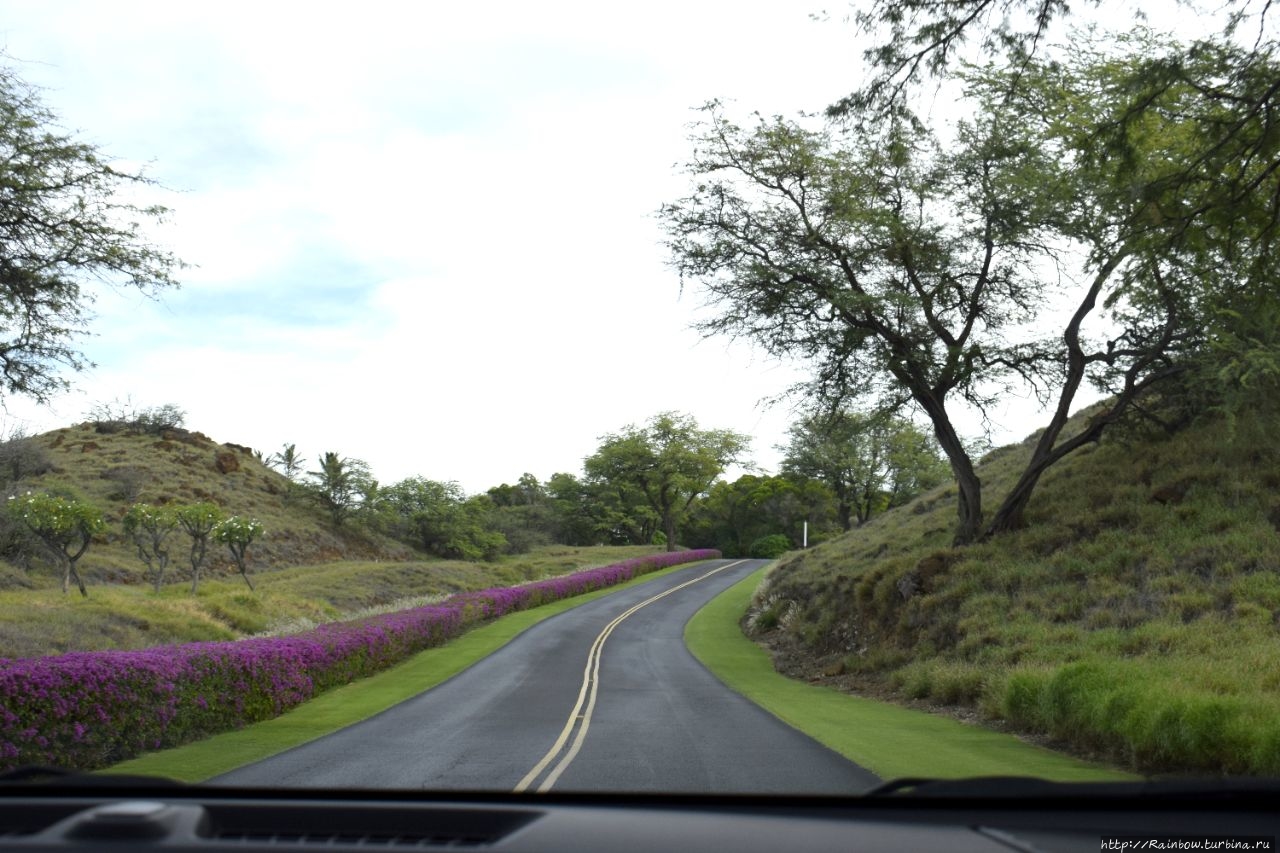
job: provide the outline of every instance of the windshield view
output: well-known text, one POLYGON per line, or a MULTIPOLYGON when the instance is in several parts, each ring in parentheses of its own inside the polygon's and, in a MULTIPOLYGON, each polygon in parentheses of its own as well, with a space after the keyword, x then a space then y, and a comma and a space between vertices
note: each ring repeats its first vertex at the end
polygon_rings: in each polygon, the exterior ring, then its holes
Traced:
POLYGON ((315 6, 67 3, 0 5, 0 779, 143 777, 235 789, 855 795, 985 776, 1107 784, 1280 774, 1280 254, 1280 63, 1270 2, 1068 5, 1060 0, 867 0, 824 10, 786 2, 315 6))

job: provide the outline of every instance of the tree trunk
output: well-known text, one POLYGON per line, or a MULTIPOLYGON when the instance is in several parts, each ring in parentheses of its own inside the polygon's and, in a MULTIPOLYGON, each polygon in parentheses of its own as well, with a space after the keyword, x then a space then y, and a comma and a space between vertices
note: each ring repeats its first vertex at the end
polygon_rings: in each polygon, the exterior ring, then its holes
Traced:
POLYGON ((982 505, 981 482, 975 471, 969 455, 949 418, 942 400, 931 393, 918 393, 913 395, 929 417, 934 428, 935 435, 950 464, 955 477, 959 493, 957 505, 957 525, 953 541, 954 546, 966 545, 978 540, 982 532, 982 505))
POLYGON ((981 482, 966 454, 959 465, 952 459, 952 468, 955 475, 959 491, 957 528, 953 541, 956 546, 969 544, 976 541, 980 537, 983 517, 981 499, 981 482))
POLYGON ((846 533, 852 529, 852 508, 851 504, 843 500, 838 503, 838 510, 839 522, 846 533))
MULTIPOLYGON (((1052 465, 1087 442, 1096 441, 1108 424, 1117 419, 1146 382, 1135 384, 1137 372, 1150 361, 1141 359, 1127 370, 1125 388, 1109 411, 1092 419, 1086 429, 1055 448, 1060 435, 1068 420, 1075 395, 1085 376, 1088 359, 1080 342, 1079 331, 1084 320, 1093 310, 1104 283, 1128 255, 1127 248, 1118 252, 1099 270, 1064 331, 1063 338, 1067 353, 1066 372, 1054 414, 1037 443, 1030 461, 1013 489, 1005 498, 984 535, 988 537, 1022 527, 1025 522, 1024 511, 1041 475, 1052 465)), ((1165 332, 1165 344, 1173 327, 1167 324, 1165 332)))
MULTIPOLYGON (((87 589, 82 579, 76 570, 74 561, 69 561, 67 569, 67 578, 75 580, 79 591, 83 597, 87 597, 87 589)), ((64 579, 64 592, 67 592, 67 583, 64 579)))
POLYGON ((675 531, 675 522, 674 513, 668 512, 663 514, 663 532, 667 539, 666 546, 666 550, 670 552, 677 550, 675 531))

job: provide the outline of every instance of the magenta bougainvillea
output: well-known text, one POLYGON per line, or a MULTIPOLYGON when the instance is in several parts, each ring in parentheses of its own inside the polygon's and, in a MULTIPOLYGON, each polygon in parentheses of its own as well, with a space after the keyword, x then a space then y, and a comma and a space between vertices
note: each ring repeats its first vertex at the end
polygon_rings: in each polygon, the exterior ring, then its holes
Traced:
POLYGON ((325 690, 383 670, 426 648, 440 645, 481 621, 620 583, 644 573, 686 562, 716 558, 720 552, 699 550, 658 554, 520 586, 461 593, 437 604, 350 622, 332 623, 292 636, 162 646, 136 651, 84 652, 28 659, 0 659, 0 770, 28 764, 49 764, 86 770, 103 767, 150 750, 173 746, 278 715, 325 690))

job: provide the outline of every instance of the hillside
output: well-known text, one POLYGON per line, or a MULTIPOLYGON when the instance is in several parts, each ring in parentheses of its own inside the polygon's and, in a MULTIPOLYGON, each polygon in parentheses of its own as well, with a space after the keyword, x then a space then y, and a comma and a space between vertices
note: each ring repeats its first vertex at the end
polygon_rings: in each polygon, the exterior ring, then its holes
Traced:
MULTIPOLYGON (((141 583, 144 568, 124 539, 120 522, 131 503, 139 501, 157 504, 209 501, 219 505, 226 513, 254 517, 264 523, 265 535, 251 546, 250 560, 255 571, 342 560, 410 559, 414 552, 402 544, 350 530, 335 530, 318 507, 297 493, 287 478, 260 462, 248 447, 218 443, 200 433, 176 428, 154 435, 123 431, 105 432, 90 422, 31 437, 23 441, 45 454, 45 462, 15 466, 0 461, 0 473, 9 492, 67 490, 99 506, 108 518, 108 532, 98 538, 82 561, 80 571, 88 583, 141 583)), ((38 584, 49 572, 25 572, 9 566, 0 570, 0 588, 38 584)), ((223 549, 211 549, 208 576, 218 577, 235 571, 223 549)), ((175 548, 175 580, 186 574, 175 548)))
POLYGON ((10 494, 32 491, 70 492, 104 510, 109 528, 95 540, 79 565, 90 595, 62 594, 55 571, 35 549, 16 548, 6 539, 11 561, 0 562, 0 658, 22 658, 73 651, 143 648, 162 644, 237 639, 258 634, 296 632, 321 623, 411 607, 461 591, 512 585, 606 565, 652 553, 653 547, 543 547, 488 563, 446 560, 423 555, 398 542, 364 532, 354 525, 337 531, 319 507, 292 488, 289 480, 261 463, 250 448, 216 442, 199 433, 177 429, 150 435, 83 424, 0 445, 0 485, 10 494), (157 595, 146 580, 143 565, 124 539, 121 518, 135 500, 158 504, 212 501, 227 513, 259 518, 266 533, 249 548, 247 561, 257 589, 251 593, 236 573, 224 548, 211 548, 198 595, 189 594, 190 572, 181 544, 174 544, 165 588, 157 595))
MULTIPOLYGON (((940 488, 835 540, 782 560, 747 621, 748 629, 771 648, 782 671, 847 690, 916 703, 1147 772, 1280 773, 1280 450, 1272 439, 1280 425, 1276 414, 1244 413, 1234 421, 1205 423, 1174 434, 1119 432, 1067 459, 1047 473, 1028 511, 1027 528, 965 549, 949 547, 955 517, 954 488, 940 488)), ((988 513, 1011 485, 1036 436, 989 453, 979 468, 988 513)))

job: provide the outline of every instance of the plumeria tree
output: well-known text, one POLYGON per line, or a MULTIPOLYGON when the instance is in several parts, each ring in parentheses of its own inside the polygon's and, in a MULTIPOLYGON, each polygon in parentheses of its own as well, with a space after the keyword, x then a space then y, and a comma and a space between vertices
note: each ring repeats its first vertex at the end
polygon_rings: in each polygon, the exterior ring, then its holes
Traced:
POLYGON ((139 557, 146 565, 156 592, 160 593, 164 575, 170 559, 166 544, 170 536, 178 528, 178 520, 171 509, 139 503, 130 507, 123 520, 125 535, 134 546, 139 557))
POLYGON ((85 554, 94 535, 106 527, 100 510, 84 502, 60 496, 28 493, 22 496, 9 498, 9 512, 26 526, 46 547, 61 569, 63 574, 62 589, 64 593, 69 591, 71 580, 75 581, 81 594, 87 597, 87 589, 76 568, 77 561, 85 554))
POLYGON ((232 516, 217 522, 212 531, 212 538, 216 541, 226 544, 241 575, 250 589, 255 589, 247 573, 245 558, 247 547, 256 539, 260 538, 264 531, 263 525, 256 519, 249 519, 238 516, 232 516))
POLYGON ((192 571, 192 594, 197 593, 201 569, 206 559, 209 538, 217 524, 223 519, 223 513, 217 505, 207 502, 176 506, 174 513, 178 523, 191 538, 190 560, 192 571))

